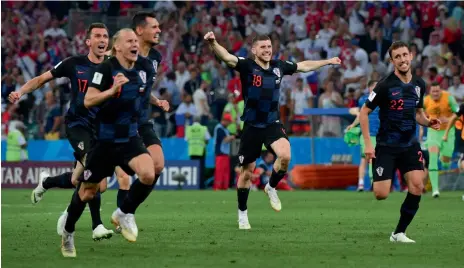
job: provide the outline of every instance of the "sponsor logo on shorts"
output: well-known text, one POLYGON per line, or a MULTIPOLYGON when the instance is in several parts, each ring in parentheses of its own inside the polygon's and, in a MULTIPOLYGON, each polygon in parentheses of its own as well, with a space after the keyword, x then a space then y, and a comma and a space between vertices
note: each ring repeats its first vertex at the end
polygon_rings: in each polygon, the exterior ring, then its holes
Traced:
POLYGON ((239 157, 239 161, 242 165, 243 164, 244 158, 243 154, 242 156, 241 154, 239 157))
POLYGON ((79 143, 77 147, 81 150, 84 150, 84 142, 82 141, 80 142, 79 143))
POLYGON ((84 180, 88 180, 92 174, 93 173, 89 170, 85 170, 84 173, 84 180))
POLYGON ((378 167, 376 170, 377 174, 380 176, 382 176, 384 169, 383 167, 378 167))

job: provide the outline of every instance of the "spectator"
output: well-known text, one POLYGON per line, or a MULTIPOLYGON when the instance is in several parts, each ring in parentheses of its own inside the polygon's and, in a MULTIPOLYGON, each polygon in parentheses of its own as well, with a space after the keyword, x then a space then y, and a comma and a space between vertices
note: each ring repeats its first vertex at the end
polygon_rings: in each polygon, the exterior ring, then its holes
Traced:
POLYGON ((192 100, 192 96, 190 95, 185 95, 184 98, 183 102, 180 104, 175 113, 176 115, 176 133, 177 137, 184 137, 185 129, 186 126, 191 124, 194 116, 198 116, 198 112, 192 100))
POLYGON ((175 82, 178 89, 183 93, 184 93, 184 87, 185 83, 191 79, 189 71, 186 68, 186 63, 182 61, 177 64, 177 69, 175 72, 175 82))
POLYGON ((383 61, 385 56, 388 52, 388 50, 391 44, 387 39, 384 39, 383 34, 381 29, 378 29, 374 31, 374 36, 372 40, 370 40, 370 42, 368 46, 368 52, 371 53, 375 51, 379 54, 381 60, 383 61))
POLYGON ((296 87, 291 90, 290 118, 292 118, 292 132, 298 136, 305 134, 308 135, 310 130, 307 116, 304 116, 304 109, 313 107, 313 95, 311 89, 304 83, 302 78, 297 78, 296 83, 296 87))
POLYGON ((460 78, 459 75, 454 75, 452 80, 453 84, 452 86, 448 88, 448 92, 453 96, 454 96, 457 102, 460 103, 464 102, 464 84, 460 78))
POLYGON ((173 110, 176 110, 179 105, 180 105, 181 101, 181 91, 178 87, 175 81, 176 81, 176 74, 173 72, 169 72, 164 78, 162 82, 160 83, 160 87, 166 88, 169 96, 171 106, 173 110))
POLYGON ((360 2, 356 2, 354 6, 351 10, 349 17, 349 32, 356 37, 362 42, 365 41, 366 34, 367 34, 365 27, 365 21, 368 17, 368 13, 361 8, 364 3, 360 2))
POLYGON ((387 73, 387 66, 379 59, 379 55, 378 53, 374 51, 375 52, 371 52, 370 57, 370 63, 368 63, 366 70, 367 75, 370 76, 371 76, 374 71, 378 73, 381 77, 384 77, 387 73))
POLYGON ((184 94, 186 94, 193 95, 193 94, 197 88, 198 89, 200 86, 202 81, 201 76, 198 72, 198 68, 194 67, 190 69, 190 80, 187 81, 184 86, 184 94))
POLYGON ((327 53, 327 58, 331 58, 340 56, 341 50, 340 46, 338 46, 338 38, 337 36, 333 36, 330 40, 328 45, 325 49, 327 53))
POLYGON ((213 109, 214 113, 213 115, 215 119, 220 120, 224 109, 228 101, 228 97, 229 93, 227 89, 228 83, 231 78, 228 70, 222 66, 220 66, 219 71, 219 77, 213 81, 212 86, 213 92, 213 109))
POLYGON ((60 129, 62 125, 63 119, 62 113, 61 109, 56 100, 56 96, 53 93, 53 91, 49 91, 45 94, 46 108, 46 114, 44 123, 43 123, 41 132, 44 136, 46 140, 56 140, 60 138, 60 129))
POLYGON ((213 118, 209 104, 208 99, 209 86, 210 86, 209 82, 205 81, 203 81, 198 89, 194 92, 193 97, 193 101, 196 108, 197 114, 201 119, 201 123, 202 125, 206 125, 208 121, 209 118, 213 118))
POLYGON ((440 42, 439 44, 440 39, 440 35, 439 32, 435 31, 431 33, 430 37, 429 44, 425 46, 424 50, 422 51, 422 55, 427 57, 432 59, 433 55, 440 55, 442 50, 442 46, 440 42))
POLYGON ((400 39, 408 44, 411 38, 409 30, 414 27, 411 17, 407 16, 406 14, 406 10, 404 6, 403 5, 400 9, 400 16, 394 21, 393 26, 393 27, 398 29, 400 34, 400 39))
POLYGON ((288 20, 290 25, 290 31, 294 31, 295 32, 298 39, 300 40, 304 39, 307 35, 307 30, 305 21, 308 14, 305 10, 305 3, 303 2, 297 2, 297 6, 296 13, 290 16, 288 20))
POLYGON ((56 18, 52 20, 50 28, 46 29, 44 32, 44 37, 52 37, 50 38, 56 39, 60 37, 66 38, 67 36, 66 32, 61 28, 59 26, 59 22, 56 18))
POLYGON ((367 53, 364 49, 359 46, 359 40, 355 39, 354 38, 351 42, 351 46, 352 50, 354 53, 354 57, 358 63, 358 65, 362 68, 360 69, 366 70, 368 65, 369 57, 367 53))
POLYGON ((320 29, 317 35, 319 36, 319 38, 325 42, 327 47, 327 45, 331 40, 335 34, 335 32, 333 29, 329 28, 330 26, 330 21, 329 17, 325 17, 327 16, 323 17, 321 21, 323 26, 322 29, 320 29))
POLYGON ((230 114, 225 114, 222 119, 220 123, 216 125, 213 136, 215 152, 215 166, 214 181, 213 190, 227 190, 229 186, 231 173, 230 168, 230 161, 229 157, 230 151, 230 142, 234 140, 235 136, 230 134, 227 128, 228 125, 232 122, 232 118, 230 114))
MULTIPOLYGON (((331 81, 327 81, 326 84, 324 93, 319 97, 319 102, 318 107, 323 109, 342 107, 343 105, 343 100, 341 96, 338 92, 334 90, 334 83, 331 81)), ((323 137, 329 136, 334 137, 339 137, 341 134, 341 119, 336 116, 322 116, 322 121, 318 132, 318 136, 323 137)))
POLYGON ((344 71, 343 76, 343 85, 344 85, 346 89, 351 88, 355 90, 359 90, 360 86, 359 82, 365 74, 365 72, 358 64, 357 60, 353 57, 349 58, 348 68, 344 71))

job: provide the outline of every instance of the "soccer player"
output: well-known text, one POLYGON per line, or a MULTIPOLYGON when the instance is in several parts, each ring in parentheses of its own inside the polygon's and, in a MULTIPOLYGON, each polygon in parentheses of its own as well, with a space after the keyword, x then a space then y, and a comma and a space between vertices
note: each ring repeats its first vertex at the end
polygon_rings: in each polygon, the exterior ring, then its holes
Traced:
POLYGON ((455 131, 452 124, 451 126, 453 129, 448 137, 446 141, 442 140, 450 118, 459 108, 454 97, 441 89, 439 83, 433 82, 431 86, 429 95, 424 98, 424 105, 425 113, 431 118, 435 118, 441 120, 441 125, 440 130, 429 130, 427 133, 427 138, 426 143, 428 150, 430 159, 429 174, 432 187, 432 196, 438 198, 440 194, 439 191, 438 156, 440 153, 440 160, 443 168, 448 169, 451 164, 451 159, 454 151, 455 137, 455 131))
MULTIPOLYGON (((365 146, 364 139, 360 139, 361 151, 361 159, 358 172, 359 177, 358 182, 358 191, 364 191, 364 181, 366 165, 369 165, 368 171, 371 182, 373 177, 372 168, 372 163, 367 163, 365 157, 364 152, 365 146)), ((373 90, 378 82, 374 80, 370 80, 368 84, 368 88, 369 90, 368 94, 362 95, 358 101, 359 108, 354 108, 350 109, 350 113, 353 113, 357 115, 355 119, 352 124, 347 127, 347 131, 354 127, 356 127, 359 123, 359 111, 362 107, 368 98, 369 95, 373 90)), ((380 123, 379 118, 378 107, 373 112, 369 114, 369 130, 374 148, 376 144, 376 137, 379 127, 380 123)))
POLYGON ((85 208, 85 204, 95 196, 100 181, 108 176, 112 175, 116 166, 120 166, 127 174, 132 175, 137 174, 138 178, 132 185, 122 205, 112 214, 111 221, 116 225, 121 227, 123 236, 129 241, 135 242, 138 234, 134 214, 139 205, 148 197, 152 190, 155 179, 155 173, 153 161, 138 134, 138 119, 142 116, 143 108, 143 101, 146 91, 151 89, 153 82, 154 71, 152 62, 138 57, 139 42, 137 37, 132 29, 125 28, 118 31, 113 38, 113 46, 114 56, 100 64, 95 70, 83 102, 87 108, 100 107, 96 116, 96 143, 89 152, 86 158, 84 175, 71 200, 68 210, 68 215, 63 232, 61 250, 64 257, 75 257, 74 237, 75 225, 85 208))
POLYGON ((425 82, 419 77, 412 74, 410 68, 412 59, 412 55, 407 45, 403 42, 397 41, 390 46, 389 53, 395 71, 379 82, 369 96, 360 113, 360 122, 365 145, 365 151, 366 161, 373 160, 373 189, 375 196, 378 200, 386 199, 390 192, 391 180, 397 168, 406 179, 408 186, 408 193, 401 207, 398 225, 390 237, 390 241, 395 242, 414 243, 415 241, 408 238, 405 233, 406 229, 413 219, 419 207, 423 187, 424 169, 422 152, 416 136, 416 122, 423 126, 440 129, 440 121, 436 119, 427 119, 423 110, 423 100, 426 88, 425 82), (376 138, 377 144, 374 150, 369 131, 369 114, 378 107, 379 109, 380 127, 376 138))
POLYGON ((277 156, 269 181, 264 190, 270 200, 271 207, 276 211, 281 211, 281 204, 275 188, 279 182, 286 174, 290 160, 290 145, 282 123, 279 121, 278 102, 280 94, 280 83, 283 75, 290 75, 296 72, 308 72, 329 64, 340 64, 340 60, 336 58, 318 61, 306 61, 295 63, 288 61, 272 60, 272 44, 269 36, 259 36, 253 40, 251 51, 254 59, 238 57, 231 54, 217 42, 213 32, 208 32, 204 37, 218 58, 240 73, 242 84, 242 91, 245 102, 245 107, 241 120, 245 122, 241 136, 239 152, 239 164, 241 168, 237 186, 239 229, 250 229, 247 213, 247 201, 256 160, 260 155, 263 144, 277 156))
MULTIPOLYGON (((19 91, 11 93, 9 97, 11 102, 15 102, 20 99, 23 95, 31 92, 41 87, 50 80, 62 77, 66 77, 70 79, 71 83, 71 100, 70 107, 66 116, 66 133, 69 141, 75 152, 76 163, 73 172, 68 172, 51 178, 47 172, 41 172, 38 185, 31 194, 31 200, 34 204, 39 202, 43 197, 43 195, 48 189, 56 187, 61 188, 73 188, 77 185, 79 176, 82 176, 84 170, 83 163, 83 159, 90 149, 94 144, 94 123, 97 110, 96 108, 87 109, 84 105, 84 97, 94 68, 104 60, 104 54, 108 46, 109 38, 108 31, 104 23, 92 23, 86 31, 86 44, 89 48, 89 54, 84 56, 73 56, 66 59, 56 65, 53 69, 42 74, 27 82, 19 91)), ((89 208, 91 213, 93 233, 92 236, 94 240, 106 239, 112 237, 113 231, 106 229, 103 225, 100 216, 100 209, 101 203, 100 192, 104 192, 106 188, 106 180, 100 184, 100 189, 95 198, 89 201, 89 208)))
MULTIPOLYGON (((449 138, 448 136, 449 134, 450 129, 454 128, 454 125, 458 119, 459 120, 464 121, 464 103, 460 104, 459 108, 457 110, 451 117, 448 122, 447 127, 443 136, 443 141, 447 142, 449 138)), ((464 156, 464 150, 463 146, 459 146, 458 151, 460 154, 458 165, 460 171, 464 170, 464 160, 463 162, 464 156)), ((461 139, 464 140, 464 129, 462 129, 461 134, 461 139)), ((464 194, 462 198, 464 201, 464 194)))
MULTIPOLYGON (((169 111, 169 103, 165 100, 160 100, 151 94, 151 90, 148 90, 145 95, 143 107, 144 111, 140 119, 138 131, 153 160, 155 168, 155 185, 164 168, 164 158, 161 141, 154 130, 153 123, 151 119, 151 105, 153 104, 160 107, 166 111, 169 111)), ((147 59, 152 63, 155 73, 154 79, 156 79, 157 70, 160 65, 162 58, 161 54, 153 47, 159 43, 161 30, 160 25, 156 18, 154 13, 150 12, 139 12, 132 18, 132 27, 138 38, 140 47, 139 50, 139 56, 147 59)), ((129 177, 119 166, 115 171, 120 185, 117 196, 117 205, 120 206, 128 193, 129 183, 129 177)))

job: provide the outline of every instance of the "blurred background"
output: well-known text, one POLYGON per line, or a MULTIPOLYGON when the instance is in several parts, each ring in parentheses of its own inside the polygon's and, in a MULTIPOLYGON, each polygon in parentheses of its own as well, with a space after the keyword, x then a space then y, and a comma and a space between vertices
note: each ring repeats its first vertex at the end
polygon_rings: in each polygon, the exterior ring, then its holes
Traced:
MULTIPOLYGON (((8 94, 19 89, 28 80, 50 69, 66 57, 87 53, 85 42, 85 28, 92 22, 104 22, 112 34, 120 28, 130 26, 131 18, 139 10, 155 11, 162 28, 161 42, 156 48, 163 56, 153 92, 157 97, 170 101, 171 109, 168 113, 154 107, 152 115, 156 132, 162 138, 167 167, 158 184, 160 189, 194 189, 205 188, 226 189, 235 185, 238 143, 241 127, 239 118, 243 109, 240 75, 218 61, 203 40, 203 35, 208 31, 214 31, 219 43, 236 56, 249 57, 251 40, 258 34, 268 34, 272 37, 274 59, 295 61, 319 60, 340 56, 343 65, 336 67, 327 66, 312 72, 283 77, 281 84, 280 118, 287 130, 292 146, 292 171, 286 180, 288 190, 295 188, 328 189, 354 189, 357 183, 357 166, 360 160, 360 147, 346 145, 343 138, 345 128, 355 119, 348 112, 348 108, 358 107, 358 98, 367 93, 367 83, 371 80, 379 80, 394 69, 386 52, 393 41, 401 40, 411 44, 413 73, 423 78, 429 86, 435 80, 461 104, 464 98, 464 38, 464 2, 438 1, 345 2, 333 1, 315 2, 265 1, 261 2, 165 1, 128 1, 38 2, 2 1, 1 21, 2 115, 2 187, 34 187, 41 169, 46 169, 55 174, 72 169, 72 150, 64 134, 64 116, 69 104, 70 93, 67 78, 52 81, 14 105, 8 103, 8 94), (226 121, 229 130, 236 138, 228 155, 230 163, 227 179, 228 187, 214 187, 215 161, 219 154, 216 145, 221 143, 214 131, 216 125, 226 121), (206 127, 209 135, 205 135, 202 153, 191 153, 192 137, 186 137, 187 130, 196 121, 206 127), (19 144, 21 148, 21 159, 6 159, 8 147, 19 144), (316 115, 308 115, 307 108, 318 108, 316 115), (19 130, 21 137, 8 135, 13 130, 19 130)), ((261 166, 255 173, 256 190, 266 182, 274 157, 263 149, 263 157, 257 161, 261 166)), ((457 173, 442 181, 442 187, 451 189, 459 187, 457 173)), ((109 186, 117 187, 113 177, 109 186)), ((366 190, 371 183, 366 179, 366 190)), ((395 190, 402 190, 398 183, 395 190)))

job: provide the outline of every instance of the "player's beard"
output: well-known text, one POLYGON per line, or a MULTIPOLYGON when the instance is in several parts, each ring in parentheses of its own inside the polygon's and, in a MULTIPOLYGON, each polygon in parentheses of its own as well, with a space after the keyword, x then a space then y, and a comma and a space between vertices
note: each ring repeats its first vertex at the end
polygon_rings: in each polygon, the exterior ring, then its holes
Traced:
POLYGON ((403 71, 398 68, 399 75, 400 74, 404 76, 408 74, 407 73, 411 70, 410 64, 408 68, 406 71, 403 71))

